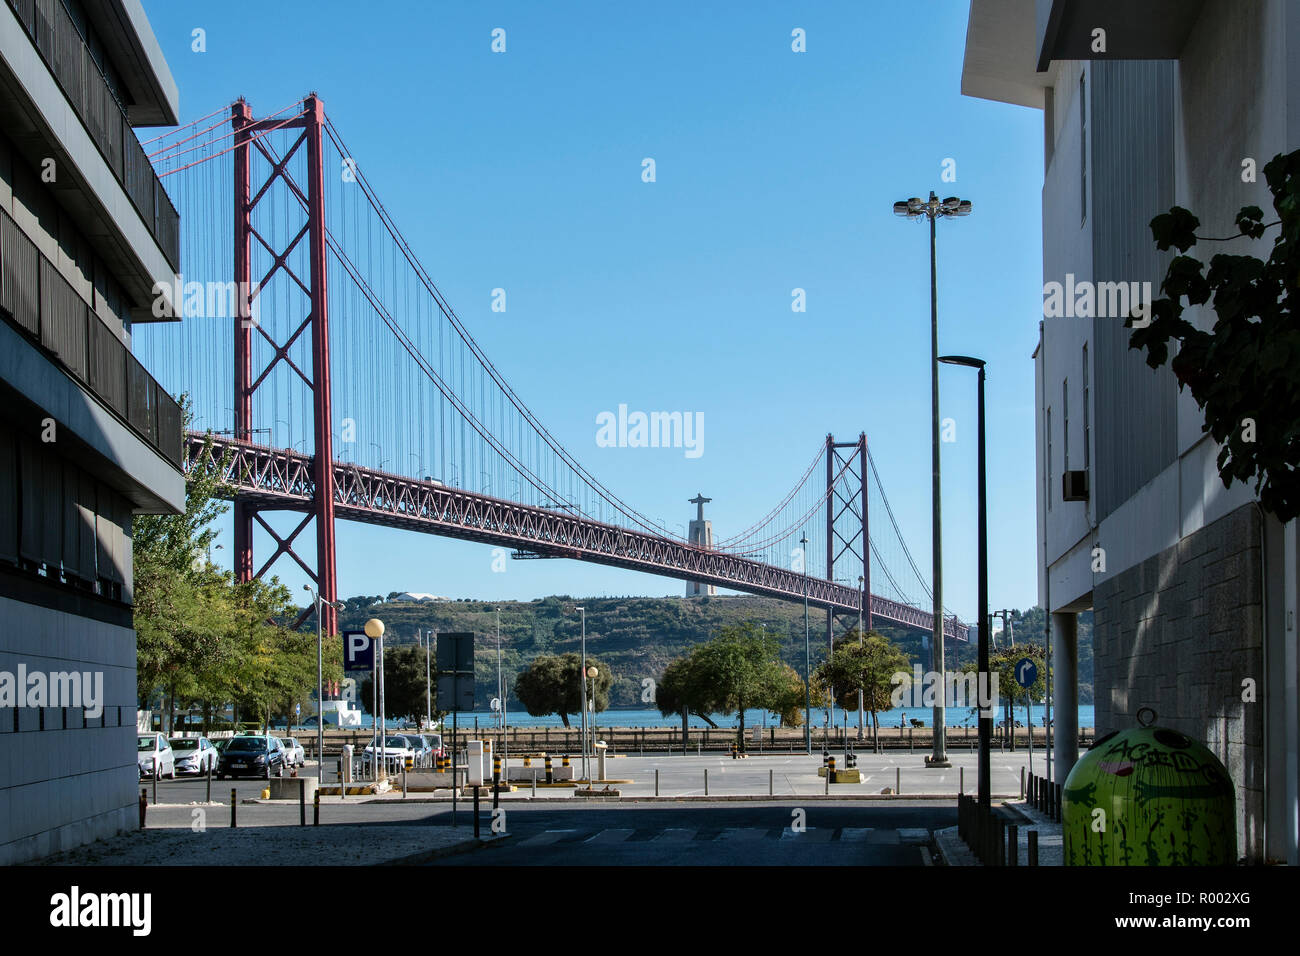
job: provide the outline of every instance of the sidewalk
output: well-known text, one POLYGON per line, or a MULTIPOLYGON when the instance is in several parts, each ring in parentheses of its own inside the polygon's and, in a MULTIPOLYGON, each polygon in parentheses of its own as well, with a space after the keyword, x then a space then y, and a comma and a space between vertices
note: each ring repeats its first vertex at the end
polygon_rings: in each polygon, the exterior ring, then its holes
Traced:
POLYGON ((418 863, 472 850, 502 837, 473 838, 471 825, 451 827, 404 824, 380 825, 337 824, 305 827, 282 825, 228 827, 212 825, 198 832, 188 825, 152 827, 68 851, 39 862, 43 865, 66 866, 239 866, 243 865, 314 866, 324 863, 334 866, 359 866, 418 863))
MULTIPOLYGON (((1025 801, 1015 800, 1002 803, 1019 817, 1018 828, 1018 865, 1028 865, 1028 833, 1035 830, 1038 834, 1038 866, 1063 866, 1063 845, 1062 826, 1031 806, 1025 801)), ((957 826, 935 832, 935 842, 944 861, 949 866, 983 866, 959 836, 957 826)))

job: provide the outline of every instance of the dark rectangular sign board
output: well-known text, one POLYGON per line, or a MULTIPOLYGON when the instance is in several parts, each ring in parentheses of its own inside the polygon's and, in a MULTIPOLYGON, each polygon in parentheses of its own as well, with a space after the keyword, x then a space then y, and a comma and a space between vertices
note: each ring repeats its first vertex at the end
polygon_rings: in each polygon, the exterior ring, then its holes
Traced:
POLYGON ((440 673, 457 672, 472 675, 474 667, 474 633, 439 633, 436 638, 437 657, 436 655, 437 668, 440 673))

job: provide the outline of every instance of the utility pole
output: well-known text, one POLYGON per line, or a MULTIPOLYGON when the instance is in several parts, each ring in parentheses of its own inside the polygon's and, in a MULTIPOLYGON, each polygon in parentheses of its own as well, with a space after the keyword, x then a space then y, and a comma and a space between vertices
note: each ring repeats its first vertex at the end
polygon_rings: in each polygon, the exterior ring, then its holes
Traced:
POLYGON ((810 756, 812 752, 811 737, 811 707, 810 686, 811 682, 810 665, 809 597, 808 590, 809 586, 807 565, 806 532, 800 538, 801 550, 801 560, 803 564, 804 575, 805 619, 805 740, 807 752, 810 756))

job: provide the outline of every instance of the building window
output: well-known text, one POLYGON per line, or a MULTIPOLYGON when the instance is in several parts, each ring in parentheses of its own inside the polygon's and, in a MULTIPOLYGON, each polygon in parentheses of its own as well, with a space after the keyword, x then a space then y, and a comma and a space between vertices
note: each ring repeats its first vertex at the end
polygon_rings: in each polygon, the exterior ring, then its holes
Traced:
POLYGON ((1085 471, 1090 467, 1090 411, 1089 407, 1090 399, 1088 356, 1088 347, 1086 343, 1082 346, 1082 404, 1083 426, 1083 462, 1085 471))
POLYGON ((1081 178, 1080 182, 1081 190, 1080 194, 1081 202, 1081 225, 1086 221, 1088 194, 1088 140, 1086 94, 1086 79, 1081 75, 1079 88, 1080 122, 1080 160, 1081 178))
POLYGON ((1062 382, 1062 402, 1063 442, 1063 472, 1069 470, 1069 413, 1068 390, 1068 378, 1062 382))
POLYGON ((1051 511, 1052 499, 1051 493, 1052 485, 1052 413, 1050 407, 1046 411, 1046 438, 1045 461, 1045 485, 1044 494, 1047 504, 1047 510, 1051 511))

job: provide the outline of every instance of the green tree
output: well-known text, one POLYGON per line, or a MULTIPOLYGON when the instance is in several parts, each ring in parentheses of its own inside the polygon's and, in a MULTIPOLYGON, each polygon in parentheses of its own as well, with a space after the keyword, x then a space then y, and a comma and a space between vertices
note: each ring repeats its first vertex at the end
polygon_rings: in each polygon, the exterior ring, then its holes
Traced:
POLYGON ((682 723, 682 746, 686 746, 688 742, 689 715, 698 716, 716 728, 716 724, 712 719, 707 706, 708 697, 701 684, 699 670, 696 666, 696 656, 694 652, 668 663, 656 687, 655 703, 663 717, 680 715, 682 723))
POLYGON ((691 667, 698 692, 695 702, 703 710, 710 710, 729 715, 734 712, 738 715, 740 748, 745 746, 745 709, 751 707, 771 707, 784 683, 777 641, 752 621, 725 628, 714 638, 696 650, 691 667))
MULTIPOLYGON (((437 717, 436 687, 430 687, 427 678, 425 649, 415 644, 386 646, 384 654, 384 706, 385 716, 417 722, 424 716, 437 717), (427 715, 427 704, 431 694, 434 701, 435 715, 427 715)), ((369 714, 373 687, 372 677, 365 677, 358 691, 363 710, 369 714)))
MULTIPOLYGON (((516 677, 513 692, 531 716, 559 715, 565 727, 570 727, 568 714, 580 714, 583 687, 580 681, 581 657, 574 652, 561 655, 542 655, 516 677)), ((594 681, 594 710, 598 712, 606 710, 609 704, 609 690, 614 680, 610 667, 589 654, 586 666, 597 668, 598 674, 594 681)), ((586 679, 587 694, 592 694, 593 681, 586 679)))
POLYGON ((1290 298, 1300 288, 1300 150, 1274 158, 1263 168, 1279 221, 1266 224, 1259 206, 1242 206, 1236 218, 1237 236, 1258 239, 1273 225, 1282 226, 1266 262, 1247 255, 1214 254, 1207 273, 1203 261, 1185 254, 1199 242, 1228 240, 1196 236, 1199 219, 1181 206, 1151 219, 1150 228, 1158 250, 1178 249, 1181 254, 1171 260, 1161 287, 1166 296, 1152 303, 1150 324, 1132 331, 1129 347, 1147 350, 1146 362, 1154 369, 1169 363, 1181 389, 1187 387, 1206 417, 1202 427, 1221 447, 1216 461, 1223 485, 1254 479, 1261 506, 1285 522, 1300 515, 1300 331, 1290 298), (1184 298, 1190 307, 1212 302, 1217 319, 1208 333, 1183 318, 1184 298), (1169 360, 1170 340, 1178 342, 1177 354, 1169 360))
POLYGON ((836 703, 846 710, 858 708, 858 692, 862 693, 863 707, 871 716, 874 750, 880 752, 878 715, 893 708, 894 674, 910 672, 911 658, 877 631, 868 631, 859 645, 856 630, 847 634, 837 643, 831 656, 814 671, 815 682, 834 688, 836 703))
MULTIPOLYGON (((1009 739, 1014 750, 1014 707, 1020 703, 1028 708, 1030 704, 1040 702, 1044 699, 1046 691, 1046 675, 1045 654, 1042 646, 1032 643, 1018 643, 1013 647, 1002 649, 990 655, 989 670, 998 677, 998 696, 1004 701, 1005 711, 1004 736, 1009 739), (1016 664, 1026 658, 1032 659, 1037 669, 1036 681, 1028 688, 1022 687, 1016 679, 1016 664)), ((1032 724, 1027 711, 1026 718, 1027 727, 1032 724)))

